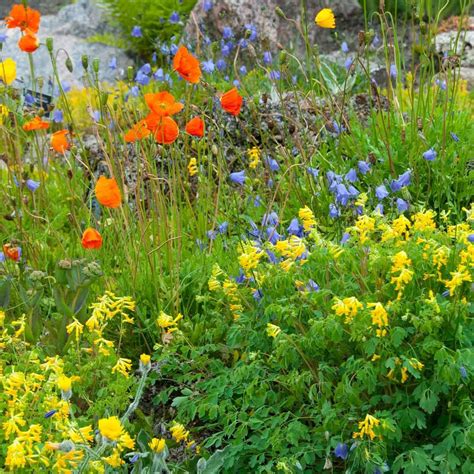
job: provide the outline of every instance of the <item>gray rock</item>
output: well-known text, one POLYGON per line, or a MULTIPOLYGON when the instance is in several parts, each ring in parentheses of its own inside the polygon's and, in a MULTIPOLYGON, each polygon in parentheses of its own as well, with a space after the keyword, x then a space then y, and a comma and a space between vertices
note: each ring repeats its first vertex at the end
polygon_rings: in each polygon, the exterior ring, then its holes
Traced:
POLYGON ((459 32, 455 30, 441 33, 436 36, 435 40, 436 50, 443 53, 459 55, 460 61, 460 67, 459 71, 461 79, 467 80, 468 89, 474 88, 474 17, 469 17, 469 29, 459 32))
MULTIPOLYGON (((36 9, 40 11, 42 15, 46 15, 53 14, 58 12, 60 8, 70 3, 72 3, 71 0, 29 0, 28 5, 32 8, 36 9)), ((0 0, 0 18, 4 18, 10 11, 11 7, 14 3, 21 3, 18 1, 14 2, 13 0, 0 0)))
MULTIPOLYGON (((97 6, 93 0, 79 0, 75 3, 64 7, 55 15, 42 15, 38 36, 41 42, 41 46, 33 55, 36 76, 44 78, 46 84, 53 78, 53 72, 51 62, 45 43, 46 38, 51 37, 54 42, 54 49, 57 54, 57 61, 60 80, 68 83, 72 86, 83 86, 83 80, 82 55, 89 55, 91 65, 93 58, 98 58, 100 62, 99 79, 111 82, 122 76, 128 65, 132 64, 131 60, 122 49, 87 40, 93 35, 110 33, 103 11, 97 6), (72 73, 68 71, 65 64, 68 54, 72 61, 74 69, 72 73), (109 63, 114 56, 117 60, 117 70, 109 69, 109 63)), ((3 45, 2 58, 11 57, 17 62, 17 86, 21 85, 22 80, 25 87, 30 87, 30 68, 27 53, 22 52, 17 45, 20 33, 17 29, 7 30, 8 38, 3 45)), ((51 92, 45 89, 46 93, 51 92)))
MULTIPOLYGON (((301 0, 222 0, 214 1, 213 7, 206 13, 203 8, 203 0, 199 0, 191 15, 185 31, 188 38, 193 39, 199 38, 200 30, 206 34, 213 40, 220 39, 225 26, 230 26, 236 33, 243 35, 246 23, 255 25, 260 39, 270 47, 281 45, 288 47, 295 47, 301 51, 303 50, 303 42, 299 36, 294 23, 279 16, 275 13, 275 8, 279 7, 289 19, 295 20, 299 23, 302 17, 301 0)), ((335 14, 339 32, 348 27, 356 30, 363 25, 363 13, 357 0, 337 0, 330 3, 335 14)), ((309 29, 310 40, 313 44, 317 43, 320 49, 325 52, 334 50, 338 47, 331 32, 314 26, 309 29)), ((307 0, 307 12, 309 23, 313 25, 314 16, 320 9, 325 7, 324 2, 317 0, 307 0)))

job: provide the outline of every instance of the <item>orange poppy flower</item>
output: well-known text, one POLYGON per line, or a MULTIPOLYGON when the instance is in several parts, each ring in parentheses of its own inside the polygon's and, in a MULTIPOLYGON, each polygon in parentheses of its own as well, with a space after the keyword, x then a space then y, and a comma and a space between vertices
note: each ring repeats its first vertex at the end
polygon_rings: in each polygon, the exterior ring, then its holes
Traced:
POLYGON ((201 71, 199 61, 189 52, 185 46, 181 46, 178 50, 173 60, 173 68, 182 78, 191 83, 198 83, 200 79, 201 75, 201 71))
POLYGON ((28 131, 38 130, 42 129, 46 129, 49 127, 49 123, 45 121, 44 121, 38 116, 35 117, 35 118, 27 122, 22 126, 23 130, 28 131))
POLYGON ((59 153, 63 153, 70 148, 70 145, 67 138, 69 131, 65 129, 56 132, 52 134, 50 139, 51 145, 54 150, 59 153))
POLYGON ((5 19, 6 24, 8 28, 19 28, 23 31, 29 29, 31 33, 37 33, 39 28, 40 20, 41 16, 39 11, 33 9, 20 4, 14 4, 9 14, 5 19))
POLYGON ((240 113, 243 101, 242 97, 239 93, 236 87, 223 94, 220 100, 222 108, 227 112, 235 116, 236 116, 240 113))
POLYGON ((40 44, 40 43, 37 37, 33 34, 28 32, 21 37, 18 43, 19 48, 23 51, 28 53, 32 53, 37 50, 40 44))
POLYGON ((109 179, 104 176, 100 176, 96 184, 95 189, 95 194, 97 199, 100 204, 106 207, 111 208, 118 208, 121 204, 121 195, 120 190, 114 177, 109 179))
POLYGON ((174 142, 177 138, 179 134, 179 130, 178 126, 174 120, 170 117, 163 117, 159 123, 154 131, 155 140, 161 144, 170 144, 174 142))
POLYGON ((145 120, 141 120, 130 129, 124 136, 125 141, 128 143, 134 142, 145 138, 149 136, 151 132, 147 127, 147 124, 145 120))
POLYGON ((15 247, 10 244, 6 244, 4 245, 3 246, 3 252, 6 257, 10 259, 18 262, 21 256, 21 251, 20 247, 15 247))
POLYGON ((195 117, 189 121, 186 125, 185 127, 185 131, 192 136, 201 137, 204 135, 204 121, 199 117, 195 117))
POLYGON ((149 93, 144 95, 145 101, 152 112, 153 112, 159 116, 171 116, 181 111, 183 107, 184 107, 182 103, 176 102, 174 96, 168 92, 164 91, 165 92, 153 93, 149 93))
POLYGON ((88 228, 83 232, 81 243, 83 248, 88 249, 100 249, 102 245, 102 237, 100 233, 96 230, 92 228, 88 228))

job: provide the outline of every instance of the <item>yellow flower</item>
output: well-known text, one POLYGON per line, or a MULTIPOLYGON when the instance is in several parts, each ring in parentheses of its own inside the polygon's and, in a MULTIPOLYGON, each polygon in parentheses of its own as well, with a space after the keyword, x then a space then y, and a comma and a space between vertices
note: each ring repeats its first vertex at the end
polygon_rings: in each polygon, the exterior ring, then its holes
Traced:
POLYGON ((151 450, 155 453, 160 453, 165 449, 166 445, 166 440, 162 438, 158 439, 159 438, 152 438, 148 445, 151 450))
POLYGON ((98 423, 99 433, 108 440, 112 441, 116 441, 122 436, 123 432, 123 428, 121 423, 118 417, 112 415, 112 417, 100 419, 98 423))
POLYGON ((172 332, 177 330, 177 324, 183 317, 183 316, 180 312, 173 320, 173 317, 161 311, 158 317, 157 322, 158 326, 167 331, 165 332, 172 332))
POLYGON ((334 29, 336 26, 335 18, 334 14, 332 10, 328 8, 325 8, 320 11, 316 14, 315 21, 316 25, 322 28, 334 29))
POLYGON ((429 210, 427 211, 422 211, 415 214, 412 218, 414 224, 413 226, 414 230, 426 230, 428 229, 433 230, 437 227, 433 219, 436 215, 434 211, 429 210))
POLYGON ((62 392, 68 392, 71 390, 72 384, 72 380, 71 378, 64 375, 60 375, 57 382, 59 387, 62 392))
POLYGON ((26 449, 24 444, 17 439, 15 439, 13 443, 9 445, 7 449, 7 453, 5 461, 5 465, 12 471, 26 467, 26 449))
POLYGON ((132 366, 132 362, 130 359, 124 358, 119 358, 116 363, 112 370, 113 373, 118 372, 127 377, 129 376, 129 371, 131 370, 132 366))
POLYGON ((14 413, 12 411, 10 414, 10 418, 2 424, 2 428, 4 432, 4 436, 7 440, 11 434, 16 434, 20 433, 20 427, 25 426, 26 422, 24 419, 24 414, 21 412, 14 413))
POLYGON ((196 175, 198 172, 197 162, 196 158, 192 158, 189 160, 188 167, 187 165, 189 175, 192 176, 196 175))
POLYGON ((261 153, 259 148, 257 147, 253 147, 247 151, 247 154, 250 160, 249 165, 250 168, 255 169, 258 165, 260 161, 260 157, 261 153))
POLYGON ((239 263, 247 275, 254 269, 258 266, 260 259, 264 256, 264 252, 260 249, 256 247, 251 244, 245 244, 243 247, 243 252, 238 258, 239 263))
POLYGON ((107 457, 104 457, 103 460, 109 465, 114 468, 117 468, 124 464, 124 462, 120 457, 120 453, 118 449, 114 449, 112 453, 112 454, 107 457))
POLYGON ((333 304, 332 308, 338 316, 346 316, 345 321, 346 323, 350 323, 354 318, 357 314, 359 309, 363 308, 363 304, 355 297, 349 297, 342 300, 337 298, 336 297, 334 305, 333 304))
POLYGON ((306 207, 299 209, 299 213, 298 214, 303 223, 303 227, 306 232, 307 232, 316 225, 316 222, 314 214, 308 206, 304 206, 306 207))
POLYGON ((151 360, 151 356, 147 354, 141 354, 140 357, 140 362, 145 366, 149 365, 151 360))
POLYGON ((361 439, 366 435, 372 440, 377 436, 373 430, 374 427, 379 425, 380 421, 371 415, 367 414, 364 420, 358 423, 359 432, 353 433, 353 438, 361 437, 361 439))
POLYGON ((372 324, 378 326, 376 333, 378 337, 385 336, 387 332, 385 328, 388 324, 388 316, 387 312, 381 303, 377 302, 378 303, 368 303, 367 306, 373 308, 371 311, 372 324))
POLYGON ((6 85, 10 85, 14 81, 16 77, 16 63, 13 59, 8 58, 1 62, 0 63, 0 80, 6 84, 6 85))
POLYGON ((93 430, 91 425, 89 425, 79 428, 74 428, 69 431, 69 438, 75 443, 91 443, 94 437, 93 430))
POLYGON ((175 440, 178 443, 184 440, 185 441, 188 439, 189 435, 189 431, 187 431, 183 425, 178 423, 175 423, 170 429, 172 436, 175 440))
POLYGON ((73 322, 68 325, 67 324, 66 330, 68 334, 70 334, 75 333, 76 341, 76 342, 79 341, 80 335, 82 334, 84 326, 75 318, 73 318, 73 322))
POLYGON ((266 332, 267 330, 267 335, 270 337, 276 338, 279 334, 281 332, 281 328, 279 326, 269 323, 267 323, 267 327, 266 332))
POLYGON ((406 382, 407 379, 408 381, 408 369, 406 367, 402 367, 401 372, 401 382, 402 384, 406 382))
POLYGON ((463 282, 472 282, 470 274, 463 265, 459 265, 456 272, 450 272, 452 278, 446 281, 445 283, 450 293, 450 296, 453 296, 456 289, 457 288, 462 285, 463 282))

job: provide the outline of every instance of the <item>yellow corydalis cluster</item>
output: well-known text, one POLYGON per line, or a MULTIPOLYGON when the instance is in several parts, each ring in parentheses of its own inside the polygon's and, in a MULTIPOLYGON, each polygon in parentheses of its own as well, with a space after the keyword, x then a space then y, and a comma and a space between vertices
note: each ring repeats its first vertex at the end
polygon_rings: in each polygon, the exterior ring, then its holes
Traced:
POLYGON ((367 307, 372 308, 370 313, 372 320, 372 324, 377 327, 376 332, 377 337, 381 337, 386 336, 387 332, 388 320, 388 314, 385 308, 379 301, 375 303, 367 303, 367 307))
POLYGON ((345 316, 345 322, 350 323, 358 313, 359 309, 363 308, 363 304, 355 297, 349 297, 342 299, 336 298, 331 310, 334 310, 336 315, 341 316, 345 316))
POLYGON ((267 323, 267 326, 266 331, 268 336, 274 338, 275 338, 280 334, 281 330, 282 329, 278 326, 270 323, 267 323))
POLYGON ((198 172, 197 161, 194 157, 190 159, 187 166, 188 172, 188 173, 191 177, 197 174, 198 172))
POLYGON ((251 169, 255 169, 258 165, 260 163, 261 153, 260 149, 257 147, 251 147, 247 152, 247 153, 249 160, 249 166, 251 169))
POLYGON ((304 227, 305 232, 309 232, 312 228, 316 226, 316 220, 314 215, 311 209, 307 206, 304 206, 306 207, 300 209, 298 213, 298 215, 303 224, 303 229, 304 227))
MULTIPOLYGON (((121 318, 121 324, 126 323, 133 324, 134 320, 129 316, 128 311, 134 311, 136 305, 131 297, 119 297, 108 290, 99 300, 91 305, 92 313, 85 325, 93 336, 93 345, 102 355, 108 355, 111 353, 110 349, 114 347, 113 341, 104 338, 103 334, 109 322, 117 316, 121 318)), ((78 325, 73 325, 74 322, 69 325, 70 333, 74 331, 77 338, 80 330, 78 325)))
POLYGON ((421 211, 412 216, 413 226, 413 230, 417 231, 432 230, 436 230, 436 223, 434 222, 434 218, 437 214, 431 210, 421 211))
POLYGON ((164 329, 166 333, 170 333, 174 332, 178 330, 177 324, 183 317, 182 313, 178 313, 176 317, 173 317, 167 314, 162 311, 161 310, 157 319, 157 324, 160 328, 164 329))
POLYGON ((410 268, 412 263, 412 261, 408 256, 405 251, 400 251, 392 257, 392 266, 390 271, 392 275, 391 282, 395 284, 395 289, 398 293, 397 299, 401 298, 403 290, 408 283, 412 280, 414 273, 410 268))
POLYGON ((369 234, 375 231, 375 218, 365 215, 361 215, 363 216, 359 216, 353 228, 357 232, 361 244, 363 244, 370 239, 369 234))
POLYGON ((353 438, 358 438, 362 439, 366 436, 372 440, 378 435, 374 432, 374 428, 380 425, 380 420, 371 415, 367 414, 363 421, 358 422, 359 431, 353 433, 353 438))
POLYGON ((242 252, 238 258, 239 263, 242 268, 247 276, 250 276, 251 271, 257 268, 260 261, 265 255, 264 251, 259 248, 251 243, 244 243, 243 246, 242 252))
MULTIPOLYGON (((415 358, 408 359, 408 364, 414 369, 420 371, 424 368, 424 364, 419 361, 415 358)), ((400 369, 400 383, 404 384, 408 380, 409 376, 409 372, 407 367, 403 366, 400 369)), ((396 373, 395 373, 397 369, 390 369, 386 377, 392 380, 397 381, 396 377, 396 373)), ((402 365, 402 361, 399 357, 395 357, 395 363, 397 368, 402 365)))

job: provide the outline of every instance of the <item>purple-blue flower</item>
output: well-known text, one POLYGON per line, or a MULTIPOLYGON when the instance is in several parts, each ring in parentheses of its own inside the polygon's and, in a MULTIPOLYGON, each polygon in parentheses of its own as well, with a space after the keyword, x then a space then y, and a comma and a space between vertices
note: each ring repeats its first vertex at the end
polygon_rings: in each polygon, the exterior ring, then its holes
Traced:
POLYGON ((257 195, 254 200, 253 203, 254 207, 259 207, 261 204, 262 203, 261 198, 259 195, 257 195))
POLYGON ((338 208, 337 207, 334 203, 330 203, 332 204, 329 204, 329 216, 334 219, 340 216, 340 213, 338 208))
POLYGON ((405 211, 408 210, 409 206, 408 202, 400 198, 397 198, 396 201, 397 208, 400 213, 405 211))
POLYGON ((437 156, 437 152, 432 148, 431 148, 423 153, 423 158, 428 161, 434 161, 437 156))
POLYGON ((243 185, 245 181, 245 170, 242 170, 242 171, 230 173, 229 177, 232 182, 241 185, 243 185))
POLYGON ((256 289, 253 293, 252 295, 254 299, 258 302, 259 301, 263 298, 263 293, 260 289, 256 289))
POLYGON ((180 19, 179 13, 175 11, 174 11, 169 18, 169 23, 174 24, 175 24, 179 23, 180 19))
POLYGON ((223 31, 222 35, 225 40, 229 39, 233 37, 233 31, 231 27, 227 26, 226 25, 223 29, 223 31))
POLYGON ((309 280, 306 286, 307 291, 315 292, 319 291, 320 287, 319 286, 314 280, 310 279, 309 280))
POLYGON ((348 456, 349 452, 349 448, 348 448, 347 444, 343 443, 338 443, 334 451, 335 456, 341 459, 346 460, 348 456))
POLYGON ((210 0, 204 0, 202 3, 202 7, 205 13, 209 12, 212 9, 213 5, 212 1, 210 0))
POLYGON ((451 132, 450 131, 450 135, 455 142, 459 142, 460 140, 458 136, 455 133, 451 132))
POLYGON ((467 239, 470 243, 474 243, 474 233, 473 235, 472 233, 468 235, 467 239))
POLYGON ((381 185, 377 187, 375 191, 375 194, 378 200, 382 200, 389 195, 389 193, 386 188, 385 185, 381 185))
POLYGON ((398 74, 397 68, 396 64, 392 63, 390 66, 390 76, 394 79, 396 79, 398 74))
POLYGON ((280 168, 280 167, 277 161, 271 157, 270 156, 266 156, 264 159, 264 160, 268 166, 269 166, 270 170, 275 172, 279 170, 280 168))
POLYGON ((266 231, 268 239, 269 242, 274 245, 281 239, 281 235, 277 232, 274 226, 271 226, 267 227, 266 231))
POLYGON ((280 80, 281 76, 280 72, 277 70, 273 70, 269 72, 269 78, 272 80, 280 80))
POLYGON ((243 76, 245 76, 247 73, 247 69, 245 65, 242 65, 239 69, 239 73, 243 76))
POLYGON ((354 62, 352 57, 349 57, 345 60, 344 65, 345 69, 348 70, 352 67, 353 63, 354 62))
POLYGON ((463 379, 466 379, 468 375, 466 368, 463 366, 461 366, 459 370, 460 370, 460 374, 463 379))
POLYGON ((343 206, 346 206, 350 197, 350 196, 349 192, 344 184, 341 183, 336 186, 335 195, 336 193, 336 201, 343 206))
POLYGON ((8 36, 7 35, 6 33, 0 33, 0 44, 5 42, 6 41, 8 36))
POLYGON ((25 103, 30 106, 35 104, 35 99, 31 94, 27 93, 24 98, 25 99, 25 103))
POLYGON ((0 250, 0 263, 4 263, 6 259, 4 252, 1 252, 0 250))
POLYGON ((345 179, 349 182, 353 183, 357 181, 358 181, 357 173, 355 169, 353 168, 351 168, 345 176, 345 179))
POLYGON ((265 51, 263 54, 263 62, 265 65, 269 65, 272 64, 273 60, 272 55, 270 51, 265 51))
POLYGON ((287 229, 287 231, 289 235, 295 235, 299 237, 302 237, 304 233, 303 227, 299 222, 297 218, 293 218, 290 223, 287 229))
POLYGON ((32 192, 35 192, 40 186, 40 182, 32 180, 33 179, 27 179, 26 184, 27 188, 32 192))
POLYGON ((366 175, 371 169, 371 164, 364 161, 358 161, 358 168, 361 174, 366 175))
POLYGON ((406 172, 399 176, 396 180, 392 180, 390 187, 392 191, 392 192, 396 192, 403 188, 404 187, 410 185, 411 181, 411 170, 407 170, 406 172))
POLYGON ((63 114, 62 110, 58 109, 55 109, 53 112, 53 122, 58 123, 62 122, 63 120, 63 114))
POLYGON ((226 61, 222 58, 216 62, 216 66, 219 71, 223 71, 226 67, 227 66, 226 61))
POLYGON ((257 39, 257 29, 255 25, 251 24, 245 24, 246 31, 249 32, 248 35, 248 39, 253 42, 257 39))
POLYGON ((346 41, 343 41, 341 45, 341 48, 342 52, 347 53, 349 52, 349 48, 348 45, 346 41))
POLYGON ((382 203, 379 203, 375 208, 374 212, 380 214, 382 217, 384 214, 384 207, 382 203))
POLYGON ((360 193, 354 186, 350 185, 348 187, 348 191, 351 197, 353 198, 357 197, 360 193))
POLYGON ((209 74, 214 72, 215 68, 215 65, 213 61, 211 60, 206 60, 208 61, 204 61, 201 63, 202 69, 204 72, 209 74))
POLYGON ((277 214, 273 211, 269 212, 271 213, 265 213, 262 219, 262 226, 277 226, 279 223, 279 219, 277 214))
POLYGON ((227 221, 223 221, 218 227, 218 229, 217 229, 220 234, 225 234, 227 232, 228 228, 229 225, 227 221))
POLYGON ((346 243, 350 238, 350 233, 345 232, 342 237, 340 241, 341 246, 342 245, 346 243))
POLYGON ((49 418, 51 417, 59 411, 55 409, 49 411, 44 414, 44 418, 49 418))
POLYGON ((312 175, 315 179, 318 177, 319 173, 319 169, 317 168, 307 167, 307 172, 312 175))
POLYGON ((142 30, 140 26, 136 25, 132 28, 131 35, 132 37, 139 38, 143 36, 142 30))

